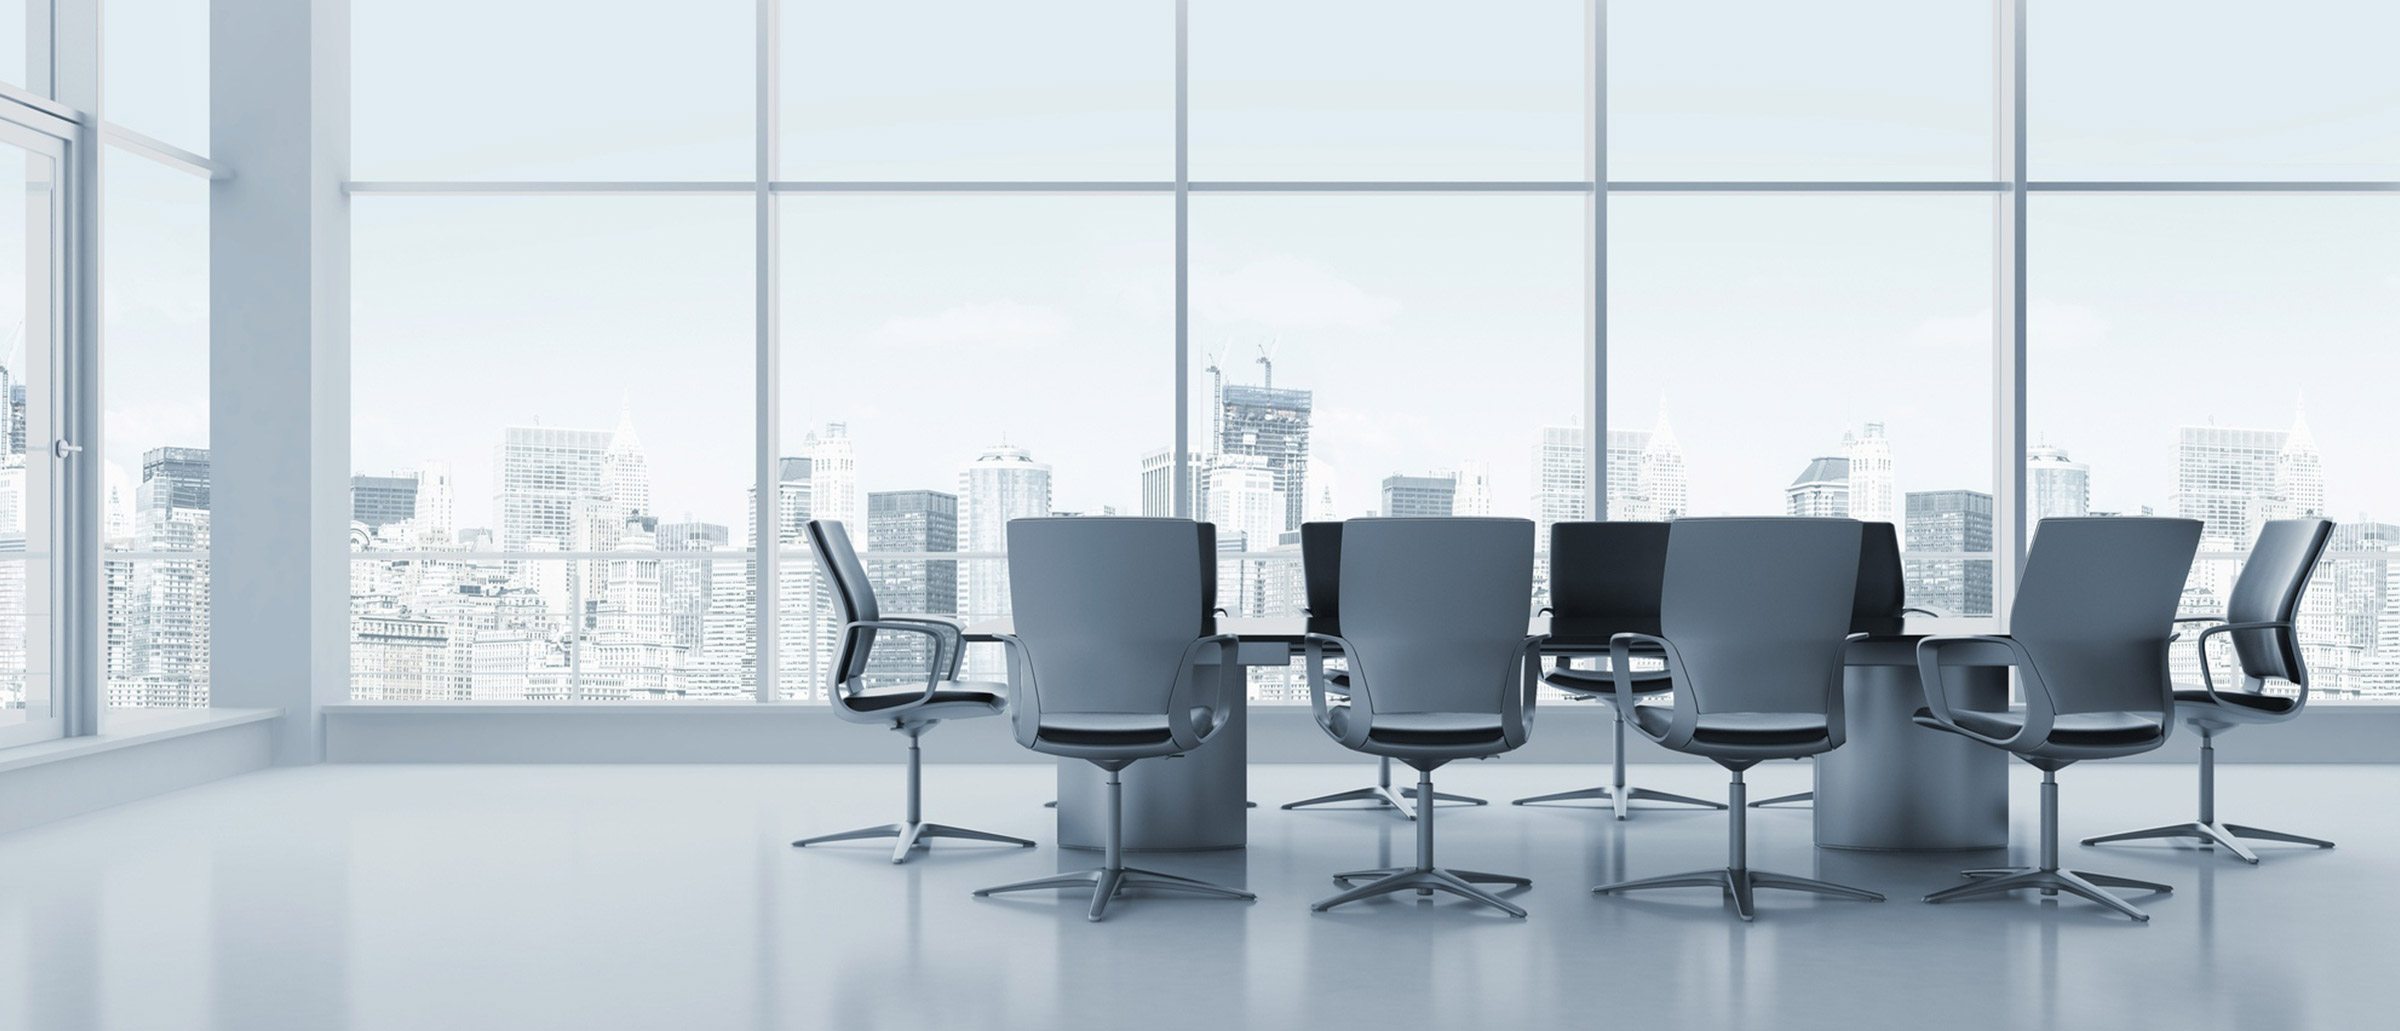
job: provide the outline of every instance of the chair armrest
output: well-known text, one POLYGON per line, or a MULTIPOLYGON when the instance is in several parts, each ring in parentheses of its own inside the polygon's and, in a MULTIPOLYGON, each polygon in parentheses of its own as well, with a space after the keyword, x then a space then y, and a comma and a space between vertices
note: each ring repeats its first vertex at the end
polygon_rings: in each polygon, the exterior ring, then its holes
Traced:
POLYGON ((1923 615, 1938 618, 1947 618, 1949 614, 1937 609, 1923 606, 1905 605, 1899 610, 1903 615, 1914 614, 1923 615))
POLYGON ((2005 635, 1960 635, 1927 637, 1919 642, 1917 652, 1921 686, 1928 703, 1927 709, 1947 729, 1976 741, 2014 752, 2031 749, 2046 741, 2056 717, 2054 698, 2024 645, 2005 635), (1940 671, 1942 651, 1970 644, 2003 647, 2010 653, 2010 665, 2020 670, 2025 687, 2026 719, 2016 734, 2006 738, 1996 738, 1969 730, 1956 723, 1940 671))
POLYGON ((1032 748, 1039 739, 1040 698, 1029 647, 1014 634, 997 634, 996 639, 1003 646, 1007 659, 1007 676, 1009 687, 1008 711, 1016 741, 1021 747, 1032 748))
POLYGON ((1190 711, 1194 706, 1195 658, 1201 649, 1214 646, 1220 650, 1220 668, 1214 688, 1205 704, 1222 717, 1230 704, 1224 697, 1228 676, 1224 668, 1230 665, 1230 650, 1238 644, 1238 637, 1230 634, 1215 634, 1197 638, 1187 646, 1178 664, 1174 682, 1170 687, 1168 710, 1166 716, 1170 737, 1184 752, 1197 748, 1227 724, 1226 718, 1215 721, 1208 734, 1203 735, 1191 724, 1190 711))
POLYGON ((1504 683, 1501 714, 1504 739, 1512 748, 1522 746, 1529 737, 1529 726, 1535 710, 1538 688, 1542 681, 1540 673, 1540 648, 1547 639, 1546 635, 1528 635, 1522 643, 1516 657, 1512 662, 1510 675, 1518 679, 1517 690, 1509 691, 1504 683))
POLYGON ((1858 632, 1844 635, 1844 648, 1836 651, 1830 672, 1825 707, 1828 737, 1832 747, 1837 748, 1846 743, 1846 693, 1844 685, 1847 668, 1847 650, 1849 645, 1873 637, 1870 633, 1858 632))
POLYGON ((945 680, 956 680, 963 657, 964 640, 962 624, 954 619, 929 615, 893 615, 887 614, 881 617, 881 621, 893 623, 921 625, 941 635, 945 655, 943 667, 945 680))
POLYGON ((1311 633, 1304 636, 1303 643, 1312 712, 1320 727, 1347 747, 1357 750, 1365 743, 1372 720, 1372 705, 1361 665, 1349 642, 1339 636, 1311 633), (1346 691, 1334 689, 1326 677, 1323 664, 1327 648, 1335 649, 1348 660, 1351 681, 1346 691), (1336 735, 1329 723, 1328 693, 1345 694, 1352 711, 1348 735, 1336 735))
MULTIPOLYGON (((2209 641, 2212 637, 2237 631, 2271 629, 2294 630, 2294 625, 2288 621, 2258 621, 2231 623, 2216 619, 2217 624, 2202 631, 2195 643, 2204 689, 2213 703, 2221 698, 2214 681, 2212 664, 2207 651, 2209 641)), ((2304 705, 2307 688, 2305 681, 2295 681, 2301 693, 2299 702, 2304 705)))
MULTIPOLYGON (((854 621, 844 625, 843 632, 846 637, 863 638, 863 643, 871 650, 873 638, 864 636, 876 631, 923 635, 935 643, 934 653, 929 659, 925 686, 916 700, 881 711, 892 713, 901 712, 928 703, 943 680, 943 664, 947 649, 946 638, 937 631, 913 621, 884 619, 873 621, 854 621)), ((838 673, 836 692, 842 690, 838 673)))
POLYGON ((1689 745, 1696 730, 1698 711, 1698 696, 1675 645, 1667 639, 1653 635, 1627 632, 1612 635, 1610 642, 1611 674, 1615 689, 1614 703, 1621 715, 1631 722, 1632 707, 1638 702, 1633 688, 1634 676, 1631 670, 1632 649, 1635 644, 1647 644, 1657 649, 1665 663, 1669 682, 1678 695, 1667 736, 1652 739, 1669 748, 1679 750, 1689 745))

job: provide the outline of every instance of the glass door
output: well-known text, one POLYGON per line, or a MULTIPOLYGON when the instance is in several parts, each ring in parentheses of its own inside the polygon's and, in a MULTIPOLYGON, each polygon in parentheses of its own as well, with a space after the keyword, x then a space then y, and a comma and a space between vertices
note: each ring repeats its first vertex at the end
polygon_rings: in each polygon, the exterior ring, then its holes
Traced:
POLYGON ((59 435, 61 333, 64 199, 61 187, 67 144, 58 135, 35 128, 53 120, 0 101, 0 409, 6 413, 0 420, 0 747, 61 736, 65 701, 56 660, 63 652, 58 637, 60 532, 58 466, 77 451, 59 435))

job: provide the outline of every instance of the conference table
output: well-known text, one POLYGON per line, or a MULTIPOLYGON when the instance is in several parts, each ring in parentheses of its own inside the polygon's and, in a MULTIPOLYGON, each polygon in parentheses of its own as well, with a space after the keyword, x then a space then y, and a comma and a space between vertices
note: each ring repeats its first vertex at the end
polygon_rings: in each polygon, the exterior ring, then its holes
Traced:
MULTIPOLYGON (((1916 642, 1927 636, 1995 633, 1998 622, 1987 618, 1911 617, 1896 632, 1851 641, 1845 654, 1844 697, 1846 743, 1814 759, 1816 844, 1820 847, 1871 850, 1968 850, 2006 847, 2008 831, 2007 755, 1962 737, 1917 726, 1911 717, 1925 703, 1916 662, 1916 642)), ((1248 669, 1290 664, 1307 634, 1304 617, 1220 617, 1215 631, 1237 639, 1228 661, 1206 656, 1195 676, 1217 676, 1228 707, 1225 725, 1205 746, 1181 757, 1135 763, 1123 771, 1123 842, 1128 850, 1171 851, 1242 848, 1246 845, 1248 669)), ((1099 849, 1105 829, 1105 774, 1081 759, 1058 761, 1058 841, 1062 847, 1099 849)), ((2008 651, 1995 647, 1954 649, 1944 654, 1946 696, 1956 709, 1999 711, 2008 707, 2008 651)), ((1009 618, 968 624, 964 636, 969 643, 992 643, 1013 630, 1009 618)), ((1605 654, 1605 644, 1552 642, 1543 651, 1554 656, 1605 654)), ((1548 619, 1534 618, 1528 634, 1547 637, 1548 619)))

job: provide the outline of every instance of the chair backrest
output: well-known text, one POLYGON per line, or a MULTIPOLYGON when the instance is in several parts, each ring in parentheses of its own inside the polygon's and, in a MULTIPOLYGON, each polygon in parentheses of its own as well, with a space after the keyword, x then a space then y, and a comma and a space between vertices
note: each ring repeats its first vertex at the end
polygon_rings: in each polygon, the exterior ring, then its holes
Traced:
POLYGON ((1670 527, 1666 522, 1608 521, 1604 522, 1560 522, 1552 525, 1550 545, 1550 629, 1553 640, 1562 643, 1605 642, 1610 635, 1623 632, 1657 634, 1670 527))
POLYGON ((1374 713, 1500 713, 1503 693, 1516 688, 1531 604, 1534 526, 1530 520, 1498 518, 1380 518, 1351 520, 1343 529, 1339 571, 1342 624, 1354 681, 1362 683, 1374 713))
POLYGON ((1905 619, 1906 583, 1899 536, 1895 525, 1882 521, 1866 521, 1862 524, 1862 540, 1852 614, 1851 632, 1888 636, 1901 634, 1905 619))
POLYGON ((1216 611, 1218 607, 1220 555, 1217 543, 1215 524, 1204 521, 1196 522, 1198 528, 1202 575, 1203 635, 1216 633, 1216 611))
POLYGON ((1672 524, 1661 607, 1662 631, 1683 661, 1677 706, 1692 706, 1699 713, 1830 713, 1851 617, 1862 535, 1858 522, 1845 519, 1763 517, 1679 519, 1672 524))
POLYGON ((1310 633, 1340 635, 1338 597, 1343 522, 1338 521, 1317 521, 1302 524, 1301 539, 1305 604, 1308 610, 1307 629, 1310 633))
MULTIPOLYGON (((871 582, 850 541, 843 523, 832 520, 809 520, 803 530, 818 567, 830 581, 832 597, 843 623, 878 620, 880 613, 871 582)), ((835 697, 841 696, 840 683, 866 674, 875 632, 868 630, 855 635, 843 634, 834 666, 835 697)))
POLYGON ((2043 519, 2038 525, 2011 613, 2010 635, 2026 647, 2059 713, 2127 711, 2163 716, 2172 703, 2168 644, 2174 632, 2173 622, 2203 527, 2199 520, 2147 517, 2078 517, 2043 519))
POLYGON ((1205 611, 1204 566, 1213 565, 1213 555, 1203 561, 1201 524, 1185 519, 1117 517, 1016 518, 1007 524, 1009 582, 1014 634, 1026 644, 1041 712, 1164 714, 1190 644, 1202 635, 1205 611))
MULTIPOLYGON (((2229 622, 2294 622, 2314 569, 2329 540, 2333 522, 2319 518, 2293 518, 2265 522, 2230 593, 2225 615, 2229 622)), ((2256 681, 2276 679, 2304 685, 2307 675, 2295 632, 2290 629, 2227 631, 2246 679, 2256 681)))

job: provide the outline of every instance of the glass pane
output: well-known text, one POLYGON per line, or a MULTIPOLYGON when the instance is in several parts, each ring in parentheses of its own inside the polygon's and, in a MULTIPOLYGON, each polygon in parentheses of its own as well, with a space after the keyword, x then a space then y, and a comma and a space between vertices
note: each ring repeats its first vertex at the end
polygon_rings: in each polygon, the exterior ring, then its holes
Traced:
POLYGON ((1299 4, 1270 0, 1215 0, 1193 5, 1189 18, 1190 173, 1194 179, 1333 180, 1572 180, 1586 177, 1588 6, 1579 0, 1538 0, 1464 8, 1435 0, 1348 0, 1299 4))
POLYGON ((2400 37, 2400 6, 2371 0, 2291 0, 2268 7, 2234 0, 2190 0, 2165 8, 2151 0, 2036 0, 2027 20, 2028 162, 2035 179, 2219 180, 2400 179, 2400 76, 2393 73, 2391 41, 2400 37))
POLYGON ((1959 180, 1992 178, 1995 149, 1994 5, 1991 0, 1745 0, 1687 3, 1657 1, 1609 5, 1609 176, 1618 180, 1712 179, 1959 180))
MULTIPOLYGON (((46 81, 34 82, 34 71, 42 66, 43 56, 37 50, 29 32, 29 10, 42 10, 32 4, 47 6, 50 0, 0 0, 0 81, 46 96, 50 93, 46 72, 40 77, 46 81)), ((39 51, 47 52, 48 39, 39 40, 39 51)))
POLYGON ((748 197, 681 196, 397 197, 358 198, 353 205, 353 539, 362 549, 608 550, 638 517, 742 526, 754 436, 753 205, 748 197))
POLYGON ((510 560, 463 551, 454 557, 418 559, 355 558, 352 565, 351 698, 358 701, 601 702, 748 699, 755 690, 755 574, 752 562, 709 557, 727 549, 729 526, 689 523, 650 523, 618 544, 619 554, 605 560, 510 560))
POLYGON ((1990 612, 1991 505, 1994 200, 1980 196, 1705 196, 1616 196, 1610 212, 1610 514, 1612 518, 1777 514, 1851 517, 1896 522, 1910 554, 1910 601, 1962 615, 1990 612))
POLYGON ((960 0, 900 5, 793 0, 784 6, 781 53, 783 178, 850 180, 1159 180, 1173 179, 1175 4, 1162 0, 1045 0, 1000 4, 960 0))
MULTIPOLYGON (((1572 437, 1583 405, 1586 199, 1578 196, 1244 196, 1196 197, 1191 208, 1193 513, 1216 524, 1220 551, 1219 604, 1240 615, 1289 615, 1302 605, 1297 530, 1303 521, 1381 514, 1539 516, 1586 490, 1583 472, 1550 452, 1556 437, 1572 437)), ((1298 666, 1253 676, 1253 698, 1264 701, 1305 699, 1298 666)))
MULTIPOLYGON (((877 505, 955 510, 955 548, 963 554, 1002 553, 1007 519, 1026 516, 1141 512, 1143 460, 1148 450, 1172 445, 1174 228, 1172 199, 1149 196, 824 197, 784 201, 782 485, 787 514, 780 546, 805 552, 798 524, 808 518, 841 518, 863 549, 875 550, 877 505)), ((1006 613, 1005 563, 965 561, 959 567, 954 611, 971 619, 1006 613)), ((784 643, 827 642, 838 623, 822 605, 806 617, 784 610, 784 643)), ((822 691, 823 662, 786 653, 784 692, 822 691)), ((976 675, 998 675, 997 659, 978 650, 969 663, 976 675)), ((793 577, 815 575, 804 557, 784 564, 793 577)))
POLYGON ((104 19, 103 103, 106 120, 196 153, 207 154, 210 146, 210 3, 187 0, 107 0, 99 5, 104 19))
POLYGON ((538 180, 750 179, 755 172, 756 6, 754 0, 683 0, 667 10, 643 0, 588 0, 567 9, 549 0, 361 0, 352 13, 353 176, 363 180, 459 179, 538 180))
POLYGON ((209 525, 209 181, 114 148, 103 157, 105 208, 103 263, 106 452, 104 456, 105 534, 109 549, 150 552, 206 549, 209 525))
MULTIPOLYGON (((148 560, 113 555, 104 556, 106 703, 110 708, 198 708, 209 704, 210 562, 203 554, 187 558, 148 560)), ((204 535, 206 510, 198 510, 204 535)))
POLYGON ((2204 519, 2203 554, 2185 594, 2187 612, 2217 614, 2262 520, 2323 514, 2342 521, 2314 587, 2304 598, 2300 637, 2317 697, 2400 700, 2400 582, 2387 575, 2400 540, 2400 443, 2389 430, 2390 377, 2362 356, 2386 354, 2400 320, 2400 196, 2121 196, 2041 196, 2028 211, 2039 254, 2029 281, 2029 471, 2039 495, 2048 481, 2053 514, 2073 514, 2080 499, 2093 514, 2159 514, 2204 519))
POLYGON ((55 513, 51 488, 52 460, 55 338, 55 160, 14 143, 21 133, 31 143, 31 134, 11 128, 0 142, 0 184, 8 195, 0 200, 0 330, 8 336, 0 357, 0 410, 7 414, 0 428, 0 744, 55 737, 60 731, 51 663, 55 513))

